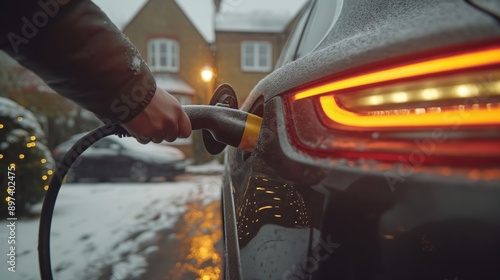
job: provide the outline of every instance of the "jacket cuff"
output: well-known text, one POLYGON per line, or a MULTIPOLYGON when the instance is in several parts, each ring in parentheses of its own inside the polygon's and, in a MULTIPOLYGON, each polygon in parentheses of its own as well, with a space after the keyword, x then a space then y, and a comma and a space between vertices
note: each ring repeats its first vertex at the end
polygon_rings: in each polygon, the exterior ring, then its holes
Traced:
MULTIPOLYGON (((59 12, 49 19, 46 25, 37 29, 36 35, 31 38, 24 43, 14 46, 0 40, 0 47, 20 63, 34 72, 44 80, 52 89, 90 111, 106 123, 121 123, 129 121, 139 114, 150 102, 156 91, 156 84, 153 76, 143 59, 136 49, 123 34, 98 7, 88 0, 67 0, 64 5, 58 6, 59 12)), ((18 1, 13 12, 30 19, 40 8, 37 1, 26 1, 18 1), (23 5, 29 6, 26 10, 23 5)), ((24 22, 15 17, 10 19, 7 25, 0 28, 0 33, 17 34, 22 34, 24 22)))
POLYGON ((130 121, 134 118, 143 110, 148 106, 152 99, 156 91, 156 83, 154 83, 154 78, 151 76, 144 76, 144 79, 152 79, 153 83, 150 86, 146 87, 140 84, 134 87, 129 94, 124 93, 121 95, 111 103, 109 112, 103 112, 106 114, 102 115, 95 114, 105 123, 125 123, 130 121))

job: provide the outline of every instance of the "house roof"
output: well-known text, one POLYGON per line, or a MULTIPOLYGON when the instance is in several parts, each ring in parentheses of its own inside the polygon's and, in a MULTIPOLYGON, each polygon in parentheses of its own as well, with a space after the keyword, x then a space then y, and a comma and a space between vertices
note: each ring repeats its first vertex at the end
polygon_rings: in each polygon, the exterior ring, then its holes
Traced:
POLYGON ((308 0, 255 0, 249 1, 233 0, 222 1, 219 13, 215 16, 215 31, 222 31, 245 32, 253 32, 276 33, 282 32, 290 21, 295 17, 308 0))
MULTIPOLYGON (((253 0, 249 1, 243 0, 222 0, 219 11, 216 16, 213 0, 174 0, 208 43, 213 43, 215 39, 215 31, 258 32, 282 32, 291 19, 295 16, 308 0, 253 0)), ((101 8, 120 29, 124 28, 135 16, 149 0, 132 0, 120 1, 118 5, 116 0, 92 0, 101 8)))
MULTIPOLYGON (((215 8, 212 0, 174 0, 200 33, 207 43, 213 43, 215 39, 214 26, 214 19, 215 8)), ((120 1, 118 5, 116 0, 91 0, 104 11, 115 25, 122 30, 126 27, 126 26, 144 6, 149 0, 132 0, 120 1)))
POLYGON ((279 14, 274 14, 270 12, 259 11, 253 14, 239 13, 218 14, 216 18, 216 31, 250 32, 277 33, 281 32, 284 30, 290 19, 289 15, 279 14))
POLYGON ((167 74, 154 74, 157 86, 158 87, 163 89, 171 93, 178 93, 185 94, 194 95, 196 91, 188 84, 183 80, 180 78, 173 75, 167 74))
POLYGON ((214 6, 213 0, 175 0, 175 1, 183 11, 186 15, 203 37, 207 43, 212 43, 215 41, 214 22, 215 7, 214 6))
POLYGON ((129 0, 117 2, 116 0, 91 0, 104 11, 115 25, 122 30, 129 23, 148 1, 149 0, 129 0))

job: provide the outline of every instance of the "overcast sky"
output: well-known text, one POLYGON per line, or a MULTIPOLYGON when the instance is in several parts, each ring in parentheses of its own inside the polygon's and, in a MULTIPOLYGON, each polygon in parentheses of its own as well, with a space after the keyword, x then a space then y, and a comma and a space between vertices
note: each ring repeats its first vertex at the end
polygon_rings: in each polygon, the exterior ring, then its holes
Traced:
POLYGON ((125 0, 121 1, 111 0, 91 0, 95 3, 103 10, 118 27, 123 28, 124 26, 135 14, 144 4, 147 0, 125 0))

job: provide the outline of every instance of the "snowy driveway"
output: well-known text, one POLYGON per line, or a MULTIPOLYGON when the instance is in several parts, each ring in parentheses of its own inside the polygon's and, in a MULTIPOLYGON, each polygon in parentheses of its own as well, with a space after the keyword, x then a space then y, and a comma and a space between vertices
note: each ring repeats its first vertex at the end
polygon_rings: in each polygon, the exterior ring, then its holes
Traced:
MULTIPOLYGON (((221 274, 222 240, 220 213, 220 175, 182 175, 177 182, 168 182, 141 184, 132 183, 68 184, 61 189, 54 214, 51 239, 52 263, 55 279, 219 279, 221 274)), ((19 218, 16 230, 16 273, 8 271, 6 246, 7 242, 7 226, 0 227, 0 275, 0 279, 39 279, 37 252, 38 219, 19 218)))

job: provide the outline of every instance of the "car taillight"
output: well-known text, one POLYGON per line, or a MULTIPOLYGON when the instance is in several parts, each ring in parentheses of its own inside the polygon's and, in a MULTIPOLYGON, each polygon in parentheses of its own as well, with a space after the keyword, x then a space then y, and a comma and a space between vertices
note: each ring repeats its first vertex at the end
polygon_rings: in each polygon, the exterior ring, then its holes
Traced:
POLYGON ((419 162, 462 164, 500 164, 500 43, 497 41, 405 57, 337 74, 285 95, 288 112, 287 128, 293 143, 301 150, 321 157, 360 158, 394 161, 401 161, 401 155, 419 154, 419 162))

